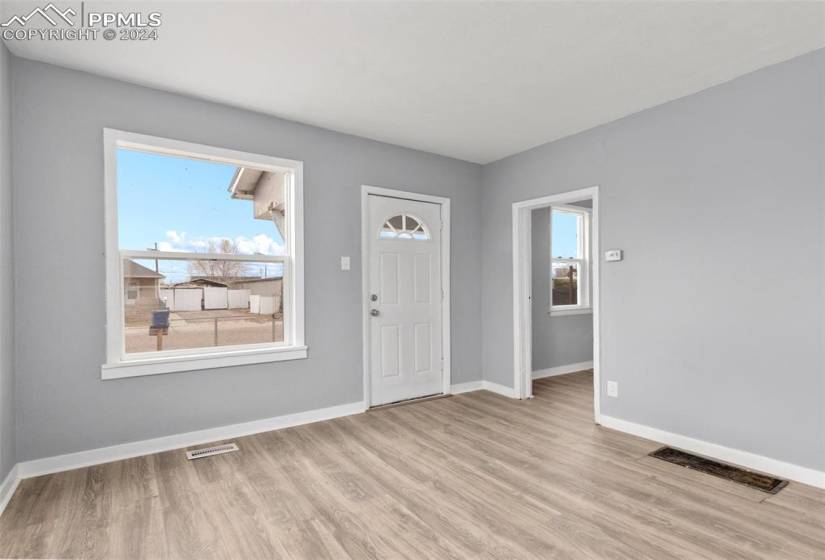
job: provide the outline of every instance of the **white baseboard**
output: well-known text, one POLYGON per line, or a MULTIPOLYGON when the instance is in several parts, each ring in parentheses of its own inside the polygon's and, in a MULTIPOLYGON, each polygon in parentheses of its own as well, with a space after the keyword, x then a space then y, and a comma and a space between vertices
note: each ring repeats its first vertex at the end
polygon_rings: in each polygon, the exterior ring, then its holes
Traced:
POLYGON ((602 426, 641 437, 714 459, 764 473, 821 488, 825 488, 825 472, 736 449, 673 433, 628 421, 600 414, 598 421, 602 426))
POLYGON ((532 373, 532 378, 537 379, 572 373, 593 368, 595 363, 592 361, 575 363, 538 370, 534 370, 532 373))
POLYGON ((2 514, 12 497, 19 483, 20 479, 18 475, 18 465, 15 464, 5 478, 0 486, 0 515, 2 514))
POLYGON ((480 380, 475 381, 467 382, 464 383, 456 384, 451 386, 451 394, 458 394, 480 390, 482 389, 483 382, 480 380))
POLYGON ((364 412, 366 408, 363 402, 355 402, 336 406, 225 426, 128 443, 18 463, 17 468, 17 478, 27 478, 150 454, 244 436, 356 414, 364 412))
POLYGON ((468 382, 451 386, 451 394, 457 394, 480 390, 486 390, 492 392, 511 398, 516 398, 515 393, 513 388, 486 380, 476 381, 468 382))
POLYGON ((516 398, 516 396, 513 388, 503 385, 489 381, 484 380, 486 381, 482 381, 482 389, 496 393, 505 396, 509 398, 516 398))

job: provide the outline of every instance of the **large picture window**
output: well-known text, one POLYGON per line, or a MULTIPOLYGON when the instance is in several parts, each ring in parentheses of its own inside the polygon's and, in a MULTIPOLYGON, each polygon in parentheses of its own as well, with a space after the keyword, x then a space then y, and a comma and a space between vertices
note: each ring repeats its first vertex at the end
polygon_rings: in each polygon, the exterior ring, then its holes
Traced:
POLYGON ((590 212, 587 208, 575 206, 556 206, 551 208, 551 234, 550 309, 551 314, 561 314, 584 313, 590 311, 590 212))
POLYGON ((303 328, 302 203, 302 166, 299 162, 106 129, 104 134, 106 178, 107 358, 102 370, 104 379, 301 358, 306 357, 303 328))

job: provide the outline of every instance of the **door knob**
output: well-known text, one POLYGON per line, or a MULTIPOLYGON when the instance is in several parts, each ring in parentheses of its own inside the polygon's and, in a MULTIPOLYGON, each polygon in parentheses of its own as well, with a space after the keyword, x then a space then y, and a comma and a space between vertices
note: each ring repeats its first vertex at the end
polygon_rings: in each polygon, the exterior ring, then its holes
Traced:
POLYGON ((374 317, 376 317, 380 315, 380 311, 377 309, 371 309, 370 311, 370 315, 374 317))

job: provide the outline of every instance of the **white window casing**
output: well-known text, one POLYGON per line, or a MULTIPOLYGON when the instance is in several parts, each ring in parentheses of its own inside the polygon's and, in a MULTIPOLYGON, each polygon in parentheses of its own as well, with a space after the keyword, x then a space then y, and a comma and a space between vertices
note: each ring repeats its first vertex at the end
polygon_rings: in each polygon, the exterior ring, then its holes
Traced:
POLYGON ((106 300, 106 360, 101 369, 101 379, 110 379, 307 358, 307 349, 304 332, 303 233, 303 162, 255 154, 115 130, 106 128, 104 132, 104 168, 106 300), (118 214, 117 153, 120 148, 222 163, 282 174, 286 179, 284 183, 284 255, 167 252, 155 250, 122 250, 119 245, 118 214), (158 260, 239 261, 262 263, 279 263, 283 265, 283 341, 225 346, 129 353, 125 351, 123 262, 125 258, 158 260))
POLYGON ((591 301, 592 297, 591 290, 591 260, 592 256, 591 243, 591 213, 589 208, 572 205, 556 206, 551 207, 549 224, 550 242, 549 293, 549 306, 548 311, 551 315, 558 316, 592 313, 591 301), (562 258, 552 254, 553 210, 574 214, 578 216, 577 247, 577 256, 570 258, 562 258), (553 305, 553 264, 575 265, 578 271, 577 290, 577 305, 553 305))

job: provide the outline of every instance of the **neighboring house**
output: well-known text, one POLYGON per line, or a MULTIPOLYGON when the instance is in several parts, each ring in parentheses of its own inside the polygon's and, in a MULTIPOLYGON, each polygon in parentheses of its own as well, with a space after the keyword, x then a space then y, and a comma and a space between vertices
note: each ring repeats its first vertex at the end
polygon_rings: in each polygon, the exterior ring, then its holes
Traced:
MULTIPOLYGON (((258 220, 272 221, 282 239, 285 238, 285 195, 287 182, 290 177, 289 173, 264 171, 251 168, 239 167, 230 182, 228 189, 233 199, 249 200, 253 202, 253 217, 258 220)), ((282 277, 263 277, 257 278, 239 277, 235 279, 223 279, 229 283, 230 290, 248 290, 250 311, 254 313, 266 314, 271 313, 282 313, 282 277)))
POLYGON ((284 238, 285 181, 287 180, 288 175, 284 173, 265 171, 249 168, 239 167, 232 179, 228 188, 232 199, 253 200, 253 215, 255 219, 272 221, 277 229, 280 236, 284 238))
POLYGON ((123 270, 125 305, 131 307, 158 307, 160 303, 159 291, 160 287, 160 281, 165 277, 161 274, 141 265, 133 261, 128 259, 124 261, 123 270))
POLYGON ((227 287, 230 285, 226 282, 204 277, 192 277, 189 281, 173 284, 172 288, 192 288, 215 287, 227 287))
POLYGON ((249 290, 251 295, 258 295, 267 297, 276 296, 280 297, 282 294, 282 277, 278 276, 266 277, 240 276, 219 278, 200 276, 193 276, 189 281, 173 285, 175 288, 204 287, 225 287, 234 290, 249 290))
POLYGON ((250 278, 238 279, 232 283, 232 289, 237 290, 244 290, 248 291, 250 300, 250 311, 254 313, 266 314, 271 313, 283 313, 282 288, 282 277, 265 277, 263 278, 250 278))
POLYGON ((276 296, 280 298, 282 294, 282 277, 266 277, 264 278, 242 278, 231 281, 231 288, 236 289, 244 289, 249 290, 251 295, 270 296, 276 296))

